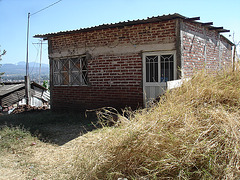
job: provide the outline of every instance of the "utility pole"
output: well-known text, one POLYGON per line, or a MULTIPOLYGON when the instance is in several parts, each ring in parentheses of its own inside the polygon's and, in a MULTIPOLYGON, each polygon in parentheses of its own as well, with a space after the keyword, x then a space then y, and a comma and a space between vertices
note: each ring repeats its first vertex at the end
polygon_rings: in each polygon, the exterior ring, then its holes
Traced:
POLYGON ((28 50, 29 52, 29 45, 28 47, 29 41, 29 25, 30 17, 30 13, 28 13, 28 17, 27 30, 27 45, 26 60, 26 69, 25 84, 25 90, 26 104, 29 105, 30 103, 30 97, 29 99, 30 93, 30 85, 29 70, 29 62, 28 55, 29 57, 28 53, 29 54, 28 50))
POLYGON ((34 43, 31 44, 35 44, 39 45, 40 44, 40 63, 39 66, 40 64, 39 69, 39 85, 41 82, 40 83, 41 79, 41 69, 42 55, 42 46, 43 44, 47 44, 48 43, 43 43, 44 40, 42 39, 41 38, 40 43, 34 43))
POLYGON ((50 7, 51 7, 62 1, 63 0, 58 0, 58 1, 44 8, 43 8, 36 12, 31 14, 30 16, 30 13, 28 13, 27 31, 27 46, 26 61, 26 69, 25 84, 25 88, 26 104, 29 105, 30 103, 30 84, 29 69, 29 65, 28 61, 30 60, 28 58, 29 54, 28 56, 29 52, 28 54, 29 48, 28 46, 29 42, 29 29, 30 17, 31 15, 32 16, 49 8, 50 7))
POLYGON ((233 54, 233 71, 235 71, 235 63, 236 59, 235 61, 236 51, 236 45, 234 45, 233 49, 234 47, 233 54))
POLYGON ((40 85, 41 73, 41 67, 42 53, 42 44, 43 40, 40 40, 41 44, 40 42, 40 59, 39 72, 39 83, 40 85))

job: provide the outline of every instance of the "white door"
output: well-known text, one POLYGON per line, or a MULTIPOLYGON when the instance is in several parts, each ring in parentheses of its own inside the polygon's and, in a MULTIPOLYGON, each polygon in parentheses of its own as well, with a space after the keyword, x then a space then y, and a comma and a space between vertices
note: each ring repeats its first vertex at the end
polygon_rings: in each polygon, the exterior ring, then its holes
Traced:
POLYGON ((145 107, 150 102, 155 99, 159 96, 163 94, 167 88, 167 81, 175 80, 176 78, 176 71, 175 64, 176 66, 175 59, 175 52, 171 51, 172 52, 160 52, 144 53, 143 56, 143 83, 144 101, 145 107))

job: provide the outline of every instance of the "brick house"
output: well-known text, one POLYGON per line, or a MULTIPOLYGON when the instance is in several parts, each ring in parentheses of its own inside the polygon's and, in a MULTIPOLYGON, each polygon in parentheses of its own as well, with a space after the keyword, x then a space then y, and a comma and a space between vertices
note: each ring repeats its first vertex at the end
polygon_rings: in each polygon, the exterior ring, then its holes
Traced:
POLYGON ((183 78, 191 77, 195 70, 205 69, 211 73, 226 66, 231 66, 232 62, 232 49, 233 43, 220 34, 229 31, 221 27, 214 27, 212 22, 203 23, 198 21, 200 17, 188 18, 179 14, 171 14, 139 20, 115 23, 116 24, 105 24, 98 26, 70 31, 67 31, 33 36, 48 40, 50 65, 51 106, 53 110, 83 110, 109 106, 117 108, 122 108, 129 106, 133 108, 144 107, 147 101, 163 93, 166 86, 167 82, 183 78))

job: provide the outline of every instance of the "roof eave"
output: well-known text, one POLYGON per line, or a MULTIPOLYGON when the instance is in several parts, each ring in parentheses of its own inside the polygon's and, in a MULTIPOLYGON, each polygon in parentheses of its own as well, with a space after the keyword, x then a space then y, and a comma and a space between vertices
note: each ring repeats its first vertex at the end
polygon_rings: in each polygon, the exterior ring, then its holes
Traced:
MULTIPOLYGON (((75 30, 67 31, 61 31, 56 33, 40 34, 33 36, 35 38, 42 38, 46 40, 50 37, 58 36, 63 35, 75 33, 80 32, 87 32, 96 30, 100 30, 114 28, 120 28, 126 26, 130 26, 140 24, 152 23, 162 21, 170 20, 179 18, 189 20, 187 19, 191 20, 191 19, 195 20, 195 18, 188 18, 177 13, 173 14, 167 15, 153 17, 145 19, 139 20, 128 21, 120 22, 112 24, 104 24, 97 26, 86 28, 79 29, 75 30)), ((198 16, 197 18, 199 18, 198 16)))
MULTIPOLYGON (((97 26, 85 28, 77 29, 78 30, 62 31, 54 33, 42 34, 35 35, 34 38, 43 38, 44 40, 48 40, 48 38, 58 36, 69 34, 71 34, 81 32, 87 32, 91 31, 108 29, 113 28, 121 28, 125 26, 130 26, 134 25, 151 23, 169 20, 176 19, 182 19, 186 21, 200 24, 203 26, 207 27, 210 30, 214 30, 220 33, 230 32, 230 30, 225 29, 222 27, 218 27, 212 26, 213 24, 213 22, 207 22, 205 23, 197 21, 200 20, 200 17, 195 17, 189 18, 181 15, 177 13, 173 14, 166 15, 160 16, 158 16, 140 20, 136 20, 120 22, 112 24, 104 24, 97 26)), ((232 46, 236 45, 223 36, 228 42, 232 46)))
POLYGON ((235 46, 235 44, 227 38, 225 36, 221 35, 221 37, 227 41, 231 46, 235 46))

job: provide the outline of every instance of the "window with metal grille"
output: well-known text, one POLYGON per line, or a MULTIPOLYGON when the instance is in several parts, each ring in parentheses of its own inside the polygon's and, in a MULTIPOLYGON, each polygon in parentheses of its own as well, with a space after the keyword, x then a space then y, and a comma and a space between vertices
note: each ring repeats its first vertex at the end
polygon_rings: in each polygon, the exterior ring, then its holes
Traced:
POLYGON ((153 82, 165 82, 169 81, 174 80, 174 54, 157 54, 155 55, 149 55, 145 56, 146 60, 145 58, 146 67, 145 65, 146 71, 146 82, 150 83, 153 82))
POLYGON ((171 55, 161 55, 161 82, 165 82, 169 81, 174 80, 174 59, 173 54, 169 54, 171 55))
POLYGON ((82 86, 87 85, 88 80, 87 77, 88 76, 87 63, 86 57, 78 57, 76 58, 70 58, 64 59, 52 60, 53 73, 51 74, 53 75, 52 79, 53 85, 58 86, 82 86))
POLYGON ((146 82, 158 82, 158 56, 146 56, 146 82))

